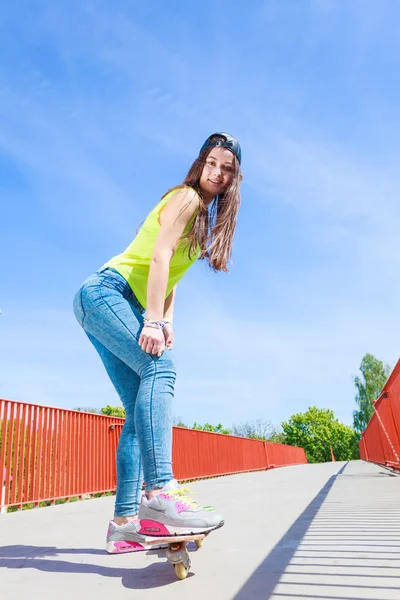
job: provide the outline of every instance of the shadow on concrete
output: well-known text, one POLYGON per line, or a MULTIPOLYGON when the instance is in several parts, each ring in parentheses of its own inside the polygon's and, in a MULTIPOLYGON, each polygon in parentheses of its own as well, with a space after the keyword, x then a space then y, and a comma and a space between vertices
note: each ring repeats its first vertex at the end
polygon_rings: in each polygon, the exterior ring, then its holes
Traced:
MULTIPOLYGON (((70 574, 87 574, 100 576, 110 578, 120 578, 123 586, 129 589, 149 589, 162 587, 178 581, 171 565, 168 564, 158 563, 135 569, 134 567, 126 568, 116 568, 84 563, 79 563, 56 560, 51 560, 39 558, 27 558, 23 562, 9 559, 0 559, 0 568, 13 568, 18 569, 25 568, 34 569, 44 572, 70 574)), ((189 572, 188 577, 194 576, 194 572, 189 572)))
MULTIPOLYGON (((336 474, 331 477, 290 528, 239 591, 232 600, 246 600, 258 598, 265 600, 269 600, 272 596, 279 597, 279 594, 273 594, 275 587, 279 582, 293 556, 308 530, 322 504, 325 500, 337 477, 342 474, 348 463, 346 463, 336 474)), ((294 594, 293 598, 300 598, 303 596, 294 594)), ((290 598, 291 594, 285 594, 290 598)), ((341 600, 347 599, 341 596, 341 600)))
MULTIPOLYGON (((74 556, 87 554, 109 556, 105 550, 94 548, 63 548, 52 546, 8 545, 10 546, 0 546, 0 569, 34 569, 44 572, 72 574, 89 574, 104 577, 120 578, 123 586, 129 589, 149 589, 162 587, 178 581, 173 568, 167 561, 165 557, 165 550, 157 549, 145 552, 146 554, 164 558, 163 562, 154 563, 145 567, 134 568, 134 566, 127 568, 114 567, 85 563, 81 561, 75 563, 74 556), (68 555, 72 560, 50 560, 45 557, 55 557, 60 555, 68 555)), ((190 553, 197 551, 196 545, 189 544, 188 549, 190 553)), ((191 578, 195 574, 192 568, 187 577, 191 578)))
MULTIPOLYGON (((359 600, 360 597, 382 599, 387 590, 391 598, 400 598, 400 579, 398 563, 400 559, 400 517, 398 501, 384 500, 385 513, 377 512, 369 508, 365 511, 349 507, 343 512, 340 501, 330 501, 328 506, 317 516, 319 511, 338 476, 353 477, 366 477, 362 474, 344 473, 347 462, 324 486, 239 591, 232 600, 269 599, 302 599, 359 600), (274 591, 279 583, 284 585, 285 592, 274 591), (347 558, 353 564, 345 564, 347 558), (377 574, 377 570, 384 570, 382 574, 377 574), (369 567, 375 571, 368 574, 369 567), (368 560, 376 563, 368 565, 368 560), (342 580, 345 576, 353 578, 342 580), (330 565, 326 563, 327 559, 331 561, 330 565), (383 561, 378 566, 376 561, 383 561), (289 576, 282 579, 285 574, 289 576)), ((392 476, 385 472, 366 474, 369 479, 392 476)))
POLYGON ((76 554, 82 554, 105 555, 105 551, 97 548, 59 548, 55 546, 40 546, 18 545, 11 545, 7 546, 0 546, 0 558, 10 558, 14 559, 19 558, 24 560, 30 558, 49 556, 56 556, 60 554, 67 554, 71 555, 76 554))

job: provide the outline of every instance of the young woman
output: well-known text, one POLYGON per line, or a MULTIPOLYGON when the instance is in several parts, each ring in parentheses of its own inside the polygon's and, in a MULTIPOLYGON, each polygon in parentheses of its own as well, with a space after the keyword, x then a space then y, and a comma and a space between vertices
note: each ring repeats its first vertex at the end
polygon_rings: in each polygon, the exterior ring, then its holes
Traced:
POLYGON ((146 549, 145 536, 200 533, 222 526, 225 521, 210 507, 201 507, 187 496, 183 488, 179 488, 172 471, 172 404, 176 374, 171 350, 174 342, 173 325, 173 310, 177 284, 186 271, 198 258, 207 260, 212 270, 228 272, 227 263, 231 255, 232 243, 240 203, 241 149, 236 139, 224 132, 210 136, 203 145, 183 183, 167 192, 146 219, 134 240, 123 253, 113 258, 84 282, 74 299, 74 311, 77 319, 99 354, 126 411, 126 420, 121 433, 117 454, 117 486, 114 519, 109 524, 106 547, 108 552, 113 553, 146 549), (140 500, 143 475, 145 483, 145 493, 140 500))

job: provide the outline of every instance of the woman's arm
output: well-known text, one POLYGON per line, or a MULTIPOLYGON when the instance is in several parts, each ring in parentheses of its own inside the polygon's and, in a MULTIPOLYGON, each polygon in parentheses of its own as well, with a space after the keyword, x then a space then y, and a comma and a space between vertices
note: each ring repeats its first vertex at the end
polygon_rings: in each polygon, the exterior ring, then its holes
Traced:
POLYGON ((188 223, 195 213, 199 205, 199 198, 196 192, 192 189, 184 188, 171 197, 161 215, 161 228, 156 241, 150 267, 147 291, 146 315, 148 319, 155 320, 160 320, 164 317, 165 295, 168 281, 169 271, 169 265, 183 233, 188 223))
POLYGON ((165 301, 164 308, 164 321, 167 320, 167 321, 163 330, 166 349, 170 350, 173 348, 174 342, 173 319, 174 303, 176 294, 177 284, 172 290, 168 296, 165 301))
POLYGON ((176 294, 177 284, 172 290, 166 299, 164 305, 164 319, 169 319, 167 320, 173 321, 174 305, 175 298, 176 294))

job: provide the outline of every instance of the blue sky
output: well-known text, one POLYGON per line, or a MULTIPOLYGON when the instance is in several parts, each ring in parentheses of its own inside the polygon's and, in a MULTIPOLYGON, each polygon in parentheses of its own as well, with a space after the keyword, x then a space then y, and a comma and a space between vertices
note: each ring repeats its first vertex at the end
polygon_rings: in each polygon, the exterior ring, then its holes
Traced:
POLYGON ((0 283, 0 397, 62 407, 102 406, 119 402, 97 355, 73 318, 72 299, 81 282, 112 256, 124 249, 149 211, 167 189, 181 182, 204 139, 214 131, 229 131, 242 143, 244 184, 230 274, 215 274, 200 262, 190 269, 178 288, 175 317, 177 380, 174 414, 187 422, 235 423, 260 417, 276 424, 311 405, 332 408, 340 420, 351 425, 355 391, 352 380, 366 351, 394 366, 400 350, 399 303, 400 230, 399 135, 400 6, 394 0, 280 0, 176 2, 79 1, 50 3, 38 0, 23 0, 3 6, 0 18, 0 203, 0 252, 2 268, 0 283))

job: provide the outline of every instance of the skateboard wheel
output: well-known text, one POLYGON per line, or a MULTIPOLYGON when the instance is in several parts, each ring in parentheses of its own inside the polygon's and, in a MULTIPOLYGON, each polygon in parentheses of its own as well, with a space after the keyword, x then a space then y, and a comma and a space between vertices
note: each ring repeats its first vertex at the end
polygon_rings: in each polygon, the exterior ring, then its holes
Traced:
POLYGON ((174 564, 175 572, 178 579, 182 580, 186 578, 189 571, 181 561, 180 563, 178 563, 174 564))
POLYGON ((197 548, 201 548, 203 545, 204 540, 202 539, 197 539, 196 541, 195 539, 195 543, 197 547, 197 548))

